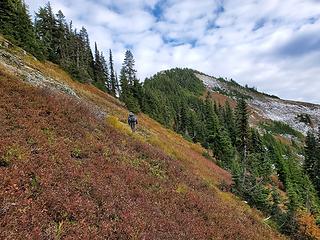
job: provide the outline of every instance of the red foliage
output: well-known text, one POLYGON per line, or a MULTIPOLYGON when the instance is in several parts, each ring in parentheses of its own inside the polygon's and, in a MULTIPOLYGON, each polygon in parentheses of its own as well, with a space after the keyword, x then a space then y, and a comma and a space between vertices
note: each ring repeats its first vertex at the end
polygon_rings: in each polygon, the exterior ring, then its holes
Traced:
POLYGON ((249 213, 223 200, 178 161, 173 159, 149 144, 140 142, 109 127, 90 113, 90 109, 68 96, 34 88, 15 79, 0 76, 0 158, 8 164, 0 168, 0 239, 211 239, 276 239, 280 237, 263 225, 249 213), (178 184, 186 185, 188 190, 184 193, 176 191, 178 184), (165 176, 160 178, 155 171, 151 171, 152 166, 165 176))

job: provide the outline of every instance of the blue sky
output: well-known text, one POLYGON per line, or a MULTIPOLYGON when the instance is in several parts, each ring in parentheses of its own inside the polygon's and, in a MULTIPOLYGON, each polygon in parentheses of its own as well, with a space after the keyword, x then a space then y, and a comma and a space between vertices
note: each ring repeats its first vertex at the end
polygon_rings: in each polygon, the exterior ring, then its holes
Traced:
MULTIPOLYGON (((278 95, 282 98, 320 103, 320 0, 187 0, 181 1, 175 0, 51 0, 54 11, 62 10, 68 20, 73 20, 74 26, 78 27, 85 26, 89 32, 91 43, 97 42, 99 47, 106 54, 110 47, 113 51, 117 68, 120 68, 125 49, 130 47, 135 57, 138 75, 142 80, 158 71, 174 67, 189 67, 211 75, 232 78, 242 84, 247 84, 267 93, 278 95)), ((24 0, 29 6, 31 14, 47 1, 24 0)))

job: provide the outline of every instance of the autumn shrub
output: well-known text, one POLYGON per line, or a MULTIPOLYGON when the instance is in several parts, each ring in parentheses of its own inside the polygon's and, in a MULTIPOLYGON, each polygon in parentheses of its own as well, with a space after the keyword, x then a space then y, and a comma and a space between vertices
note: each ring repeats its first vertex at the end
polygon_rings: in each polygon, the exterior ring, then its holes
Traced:
POLYGON ((7 167, 11 164, 14 159, 21 160, 22 158, 22 153, 18 146, 16 145, 12 145, 14 146, 11 146, 6 149, 5 150, 3 154, 0 158, 0 167, 7 167))
POLYGON ((316 220, 313 215, 304 212, 300 212, 297 216, 297 221, 299 225, 299 231, 300 235, 304 237, 306 239, 320 239, 320 229, 318 224, 317 226, 316 220))
MULTIPOLYGON (((142 118, 141 124, 149 130, 148 134, 135 133, 133 136, 126 125, 120 121, 126 117, 126 110, 113 110, 119 113, 118 117, 102 118, 89 105, 78 99, 46 89, 38 89, 5 74, 0 75, 0 159, 7 159, 11 163, 6 167, 0 167, 0 239, 182 239, 282 239, 279 235, 261 223, 261 216, 245 208, 236 200, 228 195, 224 195, 206 184, 205 179, 213 185, 223 179, 230 183, 230 175, 203 157, 201 148, 191 144, 149 119, 142 118), (146 141, 150 136, 154 136, 153 142, 146 141), (84 156, 86 161, 76 161, 84 156)), ((108 102, 104 103, 103 96, 94 95, 102 106, 116 106, 108 102)))

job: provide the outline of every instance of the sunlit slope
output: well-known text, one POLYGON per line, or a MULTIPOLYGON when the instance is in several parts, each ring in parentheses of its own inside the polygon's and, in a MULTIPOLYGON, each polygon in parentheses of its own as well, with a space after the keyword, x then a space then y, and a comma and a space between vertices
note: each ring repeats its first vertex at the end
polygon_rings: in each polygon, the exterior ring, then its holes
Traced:
POLYGON ((231 175, 203 156, 205 150, 198 145, 187 142, 183 138, 143 115, 139 116, 139 125, 137 133, 132 134, 126 124, 127 111, 119 101, 89 85, 85 85, 75 82, 63 71, 51 63, 40 63, 28 55, 24 55, 18 48, 0 49, 0 176, 0 239, 281 239, 263 221, 260 215, 232 195, 219 190, 223 185, 226 190, 231 182, 231 175))

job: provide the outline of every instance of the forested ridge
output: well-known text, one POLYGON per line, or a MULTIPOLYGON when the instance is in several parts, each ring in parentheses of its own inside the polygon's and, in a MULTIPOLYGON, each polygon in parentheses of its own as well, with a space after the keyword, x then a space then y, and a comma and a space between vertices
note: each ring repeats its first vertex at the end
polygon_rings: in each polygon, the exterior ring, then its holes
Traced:
MULTIPOLYGON (((204 155, 209 159, 216 162, 222 167, 230 171, 233 177, 233 185, 231 189, 221 183, 221 189, 231 191, 265 214, 267 223, 281 232, 295 239, 315 239, 319 236, 320 192, 320 131, 309 132, 306 138, 302 137, 296 142, 285 143, 277 138, 276 132, 268 131, 262 126, 255 128, 249 126, 249 110, 244 96, 236 96, 237 106, 233 109, 228 102, 222 106, 211 99, 210 92, 206 93, 204 84, 196 77, 194 70, 178 68, 160 72, 140 83, 136 75, 134 56, 130 50, 126 50, 122 67, 118 76, 114 67, 112 51, 110 48, 107 59, 95 43, 94 53, 90 46, 90 41, 87 31, 84 27, 79 30, 73 28, 72 22, 67 22, 62 12, 53 13, 50 3, 39 9, 33 22, 28 13, 27 6, 21 1, 6 0, 1 2, 0 13, 1 34, 42 61, 48 60, 59 65, 69 73, 73 78, 82 83, 91 84, 121 100, 129 110, 136 113, 143 112, 168 128, 180 134, 186 139, 192 142, 199 143, 208 150, 204 155)), ((287 131, 290 127, 273 123, 276 128, 287 131)), ((5 166, 6 162, 1 160, 0 165, 5 166)))
POLYGON ((299 226, 299 214, 310 214, 311 222, 318 223, 316 219, 319 215, 319 187, 320 137, 316 137, 313 132, 308 133, 305 144, 302 136, 285 124, 274 122, 255 127, 249 127, 249 109, 244 98, 238 98, 236 108, 232 109, 228 102, 223 106, 211 100, 210 91, 203 97, 204 87, 201 81, 194 75, 194 71, 189 69, 173 69, 156 74, 151 78, 146 80, 144 84, 145 98, 142 109, 152 117, 166 126, 181 134, 190 141, 199 142, 206 148, 211 150, 218 164, 232 173, 234 182, 232 191, 245 200, 252 206, 259 209, 270 217, 268 221, 281 232, 297 239, 309 238, 298 234, 299 226), (299 137, 296 141, 292 140, 289 144, 279 140, 276 132, 287 133, 293 133, 299 137), (301 164, 301 155, 305 155, 305 161, 301 164))

